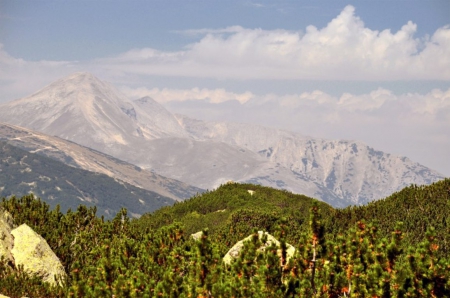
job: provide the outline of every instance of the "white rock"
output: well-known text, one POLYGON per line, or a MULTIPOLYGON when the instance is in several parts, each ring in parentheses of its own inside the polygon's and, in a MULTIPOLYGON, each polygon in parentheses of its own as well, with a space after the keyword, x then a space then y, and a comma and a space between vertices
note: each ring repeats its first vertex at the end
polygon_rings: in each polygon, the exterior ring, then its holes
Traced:
MULTIPOLYGON (((223 259, 226 264, 230 264, 232 260, 239 257, 240 253, 244 246, 244 242, 251 241, 253 235, 251 235, 236 243, 226 254, 223 259)), ((278 247, 277 254, 280 258, 282 252, 281 247, 281 243, 273 236, 267 233, 268 232, 258 231, 258 238, 261 240, 264 234, 267 238, 266 243, 262 245, 259 249, 262 253, 268 247, 274 244, 278 247)), ((295 252, 295 248, 290 244, 286 243, 287 248, 286 251, 286 259, 289 260, 293 256, 295 252)))
MULTIPOLYGON (((66 274, 60 261, 49 246, 44 238, 43 238, 34 231, 25 223, 10 232, 14 237, 14 246, 11 252, 14 258, 16 266, 22 265, 25 271, 30 274, 34 274, 42 278, 44 282, 47 282, 53 285, 57 285, 57 276, 64 280, 66 278, 66 274)), ((63 285, 60 282, 59 285, 63 285)))
POLYGON ((203 232, 202 231, 198 231, 200 232, 197 232, 193 234, 191 234, 191 237, 195 240, 201 240, 199 239, 203 236, 203 232))
POLYGON ((13 226, 13 219, 10 213, 0 207, 0 258, 3 256, 6 262, 14 264, 14 259, 11 253, 14 243, 14 239, 11 233, 13 226))

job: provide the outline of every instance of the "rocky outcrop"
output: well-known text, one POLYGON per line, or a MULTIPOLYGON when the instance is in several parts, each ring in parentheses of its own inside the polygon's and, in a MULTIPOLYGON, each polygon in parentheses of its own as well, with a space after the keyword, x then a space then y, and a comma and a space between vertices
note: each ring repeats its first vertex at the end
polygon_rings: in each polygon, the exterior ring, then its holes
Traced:
POLYGON ((14 239, 10 232, 14 229, 13 223, 13 219, 10 213, 6 211, 2 208, 0 208, 0 260, 3 256, 6 262, 12 265, 14 264, 14 259, 11 253, 14 243, 14 239))
POLYGON ((42 281, 55 285, 57 284, 59 278, 65 279, 66 275, 64 268, 59 260, 47 243, 45 239, 35 232, 28 226, 25 223, 10 232, 14 237, 14 246, 11 252, 15 260, 16 266, 22 265, 26 272, 39 276, 44 280, 42 281))
POLYGON ((0 207, 0 258, 4 257, 5 261, 13 268, 17 268, 22 265, 25 271, 31 275, 37 275, 45 282, 55 285, 61 285, 66 278, 66 274, 60 261, 47 243, 45 239, 38 234, 25 224, 15 228, 13 224, 13 219, 10 213, 0 207))
MULTIPOLYGON (((253 235, 251 235, 236 243, 227 253, 224 257, 223 260, 226 264, 230 264, 232 260, 239 257, 240 253, 244 246, 244 242, 251 241, 253 235)), ((277 254, 281 259, 281 254, 282 252, 281 247, 281 243, 273 236, 267 233, 268 232, 258 231, 258 237, 260 241, 264 234, 267 238, 267 240, 259 249, 262 253, 265 249, 273 244, 277 247, 277 254)), ((287 248, 286 253, 286 257, 288 261, 295 253, 295 249, 291 244, 286 243, 287 248)))

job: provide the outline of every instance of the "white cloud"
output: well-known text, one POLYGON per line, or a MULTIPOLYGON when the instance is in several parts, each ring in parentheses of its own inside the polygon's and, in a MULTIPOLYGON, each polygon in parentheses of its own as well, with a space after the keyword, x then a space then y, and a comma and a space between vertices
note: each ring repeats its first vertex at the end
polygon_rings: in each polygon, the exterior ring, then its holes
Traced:
POLYGON ((442 27, 429 37, 414 38, 417 26, 410 21, 395 33, 387 29, 380 31, 367 28, 351 6, 347 6, 341 13, 322 28, 310 26, 301 31, 250 29, 237 26, 215 29, 188 30, 183 33, 199 36, 199 40, 177 51, 162 51, 150 48, 133 49, 116 56, 81 62, 75 61, 28 61, 10 56, 0 44, 0 102, 27 95, 60 77, 76 71, 91 71, 102 79, 121 84, 143 85, 148 76, 201 79, 252 80, 342 80, 373 81, 450 80, 450 26, 442 27))
POLYGON ((125 72, 152 75, 225 78, 238 79, 275 79, 360 80, 450 80, 450 30, 448 26, 440 28, 431 37, 414 38, 417 25, 410 21, 398 31, 393 33, 388 29, 377 31, 366 27, 361 19, 355 15, 355 7, 347 6, 339 15, 328 23, 326 27, 320 29, 309 25, 304 32, 299 31, 248 29, 236 26, 219 29, 204 29, 183 31, 188 34, 199 34, 203 36, 200 40, 187 46, 184 50, 176 52, 163 52, 152 49, 136 49, 115 57, 97 61, 106 68, 120 70, 125 72))
MULTIPOLYGON (((119 89, 131 98, 137 98, 149 96, 161 103, 192 101, 200 101, 211 104, 223 103, 227 101, 237 101, 245 108, 252 108, 264 106, 276 106, 278 111, 286 110, 296 114, 308 114, 312 109, 316 112, 310 116, 314 118, 327 117, 328 113, 350 114, 366 116, 376 114, 378 118, 388 120, 389 116, 397 115, 395 121, 400 120, 413 122, 417 120, 413 117, 428 115, 436 121, 448 121, 444 123, 450 127, 450 114, 445 117, 437 118, 441 112, 450 109, 450 88, 446 91, 435 89, 426 94, 410 93, 395 95, 389 90, 381 88, 366 94, 356 95, 345 93, 338 97, 330 95, 320 90, 298 94, 289 94, 283 95, 269 94, 258 96, 249 91, 242 93, 231 92, 224 89, 212 89, 202 88, 183 89, 155 88, 149 89, 144 87, 138 88, 124 87, 119 89)), ((346 118, 341 120, 346 123, 346 118)))
POLYGON ((177 33, 190 36, 200 35, 211 34, 217 34, 236 33, 244 30, 244 28, 240 26, 230 26, 225 28, 219 29, 210 29, 206 28, 200 29, 191 29, 179 31, 175 31, 173 32, 177 33))
MULTIPOLYGON (((241 79, 257 80, 263 79, 270 84, 270 80, 356 80, 360 81, 431 80, 450 80, 450 26, 442 27, 430 36, 418 38, 414 36, 418 26, 410 21, 395 33, 388 29, 380 31, 367 28, 351 6, 347 6, 339 15, 322 28, 310 26, 301 31, 251 29, 235 26, 218 29, 189 30, 183 33, 199 36, 199 40, 178 51, 170 52, 149 48, 133 49, 120 55, 85 62, 69 61, 28 61, 13 57, 6 52, 0 44, 0 101, 26 96, 59 78, 76 71, 91 71, 102 80, 113 81, 115 85, 150 86, 146 82, 149 76, 182 78, 215 78, 232 80, 241 79)), ((444 172, 450 175, 450 161, 447 157, 450 150, 450 90, 434 90, 426 94, 408 94, 396 95, 389 90, 381 88, 362 95, 351 94, 351 90, 336 97, 319 90, 297 94, 278 94, 255 95, 259 91, 254 89, 250 92, 236 92, 220 88, 194 88, 180 89, 123 87, 122 91, 132 98, 150 96, 167 105, 173 110, 182 113, 186 111, 199 118, 214 115, 215 119, 251 122, 299 131, 305 134, 330 138, 360 139, 379 149, 407 156, 444 172)))
POLYGON ((191 88, 193 89, 172 89, 162 88, 164 89, 155 88, 149 89, 144 87, 134 88, 124 86, 119 89, 130 98, 136 99, 148 96, 161 103, 188 101, 204 101, 215 104, 230 101, 237 101, 240 103, 244 103, 255 97, 251 92, 239 93, 230 92, 223 89, 191 88))
POLYGON ((258 8, 263 8, 268 6, 266 5, 261 3, 253 2, 249 1, 251 2, 247 2, 247 5, 250 6, 258 8))
MULTIPOLYGON (((297 131, 305 135, 334 139, 348 139, 361 140, 380 150, 409 157, 450 176, 450 161, 447 157, 450 147, 450 89, 446 90, 435 89, 425 94, 411 93, 396 95, 388 89, 379 88, 368 93, 359 95, 344 93, 339 96, 333 96, 319 90, 297 94, 289 94, 283 95, 269 94, 261 96, 253 95, 239 106, 223 104, 224 100, 204 101, 204 96, 195 97, 197 93, 190 90, 158 90, 152 94, 156 101, 164 102, 171 111, 206 120, 229 121, 251 123, 297 131), (179 98, 185 98, 186 102, 181 102, 179 98), (190 94, 183 97, 182 94, 190 94)), ((242 94, 222 91, 228 100, 236 102, 242 94)), ((209 98, 213 98, 213 90, 208 90, 209 98)))
MULTIPOLYGON (((293 129, 297 124, 301 127, 308 127, 313 124, 319 134, 326 134, 331 130, 342 131, 338 128, 355 127, 347 132, 358 130, 365 130, 367 124, 380 124, 388 126, 414 127, 423 126, 423 129, 442 128, 450 127, 450 89, 444 91, 437 89, 425 94, 411 93, 396 95, 389 90, 381 88, 366 94, 356 95, 349 93, 344 93, 340 96, 333 96, 322 91, 318 90, 296 94, 277 95, 277 94, 256 95, 251 92, 238 93, 220 89, 195 88, 185 89, 154 88, 150 89, 143 87, 139 88, 121 87, 121 91, 131 98, 137 98, 149 96, 161 103, 166 104, 176 110, 179 102, 187 102, 181 109, 195 102, 201 102, 208 110, 217 109, 216 116, 225 107, 219 104, 229 101, 239 102, 242 115, 253 112, 254 116, 266 119, 271 125, 289 127, 293 129), (336 126, 331 128, 327 126, 332 123, 336 126), (266 114, 271 114, 271 118, 266 118, 266 114), (285 125, 290 122, 294 125, 285 125)), ((196 117, 202 118, 203 112, 199 105, 196 117)), ((223 115, 234 115, 229 111, 223 110, 223 115)), ((243 121, 238 117, 226 120, 243 121)), ((450 133, 447 133, 447 141, 450 141, 450 133)), ((407 133, 414 135, 413 130, 407 133)))
MULTIPOLYGON (((163 104, 174 104, 189 101, 199 101, 209 106, 216 105, 221 108, 218 104, 230 101, 240 102, 242 109, 251 110, 255 108, 272 113, 279 113, 282 120, 286 114, 298 115, 302 119, 310 119, 321 120, 327 125, 326 118, 333 118, 335 123, 336 118, 331 115, 339 115, 340 122, 344 125, 349 126, 364 122, 368 119, 375 119, 379 122, 399 123, 403 125, 414 125, 418 121, 417 117, 427 117, 430 122, 426 126, 432 126, 439 122, 443 125, 450 125, 450 88, 446 92, 436 88, 427 94, 409 93, 396 95, 389 90, 381 88, 365 94, 355 95, 347 92, 338 97, 319 90, 297 94, 289 94, 281 95, 275 94, 257 95, 249 91, 240 93, 234 92, 221 88, 212 89, 204 88, 179 89, 161 88, 132 88, 124 86, 118 88, 130 98, 134 99, 149 96, 163 104), (347 116, 355 117, 354 124, 347 116), (261 108, 270 106, 271 108, 266 110, 261 108)), ((197 114, 203 114, 200 109, 197 114)))
POLYGON ((4 99, 12 99, 28 95, 32 92, 36 91, 46 85, 55 80, 78 70, 74 62, 64 61, 48 61, 44 60, 40 61, 27 61, 23 59, 14 58, 5 51, 0 43, 0 102, 4 101, 4 99))

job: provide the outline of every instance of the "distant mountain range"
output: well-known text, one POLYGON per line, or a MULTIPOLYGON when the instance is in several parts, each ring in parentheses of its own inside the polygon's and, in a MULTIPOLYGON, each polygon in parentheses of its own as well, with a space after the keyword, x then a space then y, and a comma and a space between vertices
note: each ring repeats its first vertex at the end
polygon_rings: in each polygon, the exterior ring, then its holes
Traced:
POLYGON ((360 142, 339 140, 335 141, 317 139, 290 132, 246 124, 205 122, 173 114, 149 97, 132 101, 108 84, 87 73, 77 73, 60 80, 27 97, 0 105, 0 121, 32 129, 86 146, 164 176, 179 180, 202 189, 212 189, 229 180, 248 182, 285 189, 318 198, 335 206, 346 206, 350 204, 361 204, 384 197, 411 184, 428 184, 444 178, 438 173, 405 157, 396 156, 373 149, 360 142))

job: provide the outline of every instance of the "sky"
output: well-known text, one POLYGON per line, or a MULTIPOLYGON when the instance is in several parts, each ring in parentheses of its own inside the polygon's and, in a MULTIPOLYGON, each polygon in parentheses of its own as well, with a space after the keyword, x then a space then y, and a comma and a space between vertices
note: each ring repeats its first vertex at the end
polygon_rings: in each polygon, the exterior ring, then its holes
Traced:
POLYGON ((253 123, 297 132, 316 138, 359 140, 376 149, 410 158, 450 177, 450 0, 369 0, 351 1, 329 0, 302 1, 192 0, 117 1, 109 0, 0 0, 0 103, 27 96, 56 80, 77 71, 87 71, 115 86, 131 99, 150 96, 174 112, 205 120, 253 123))

